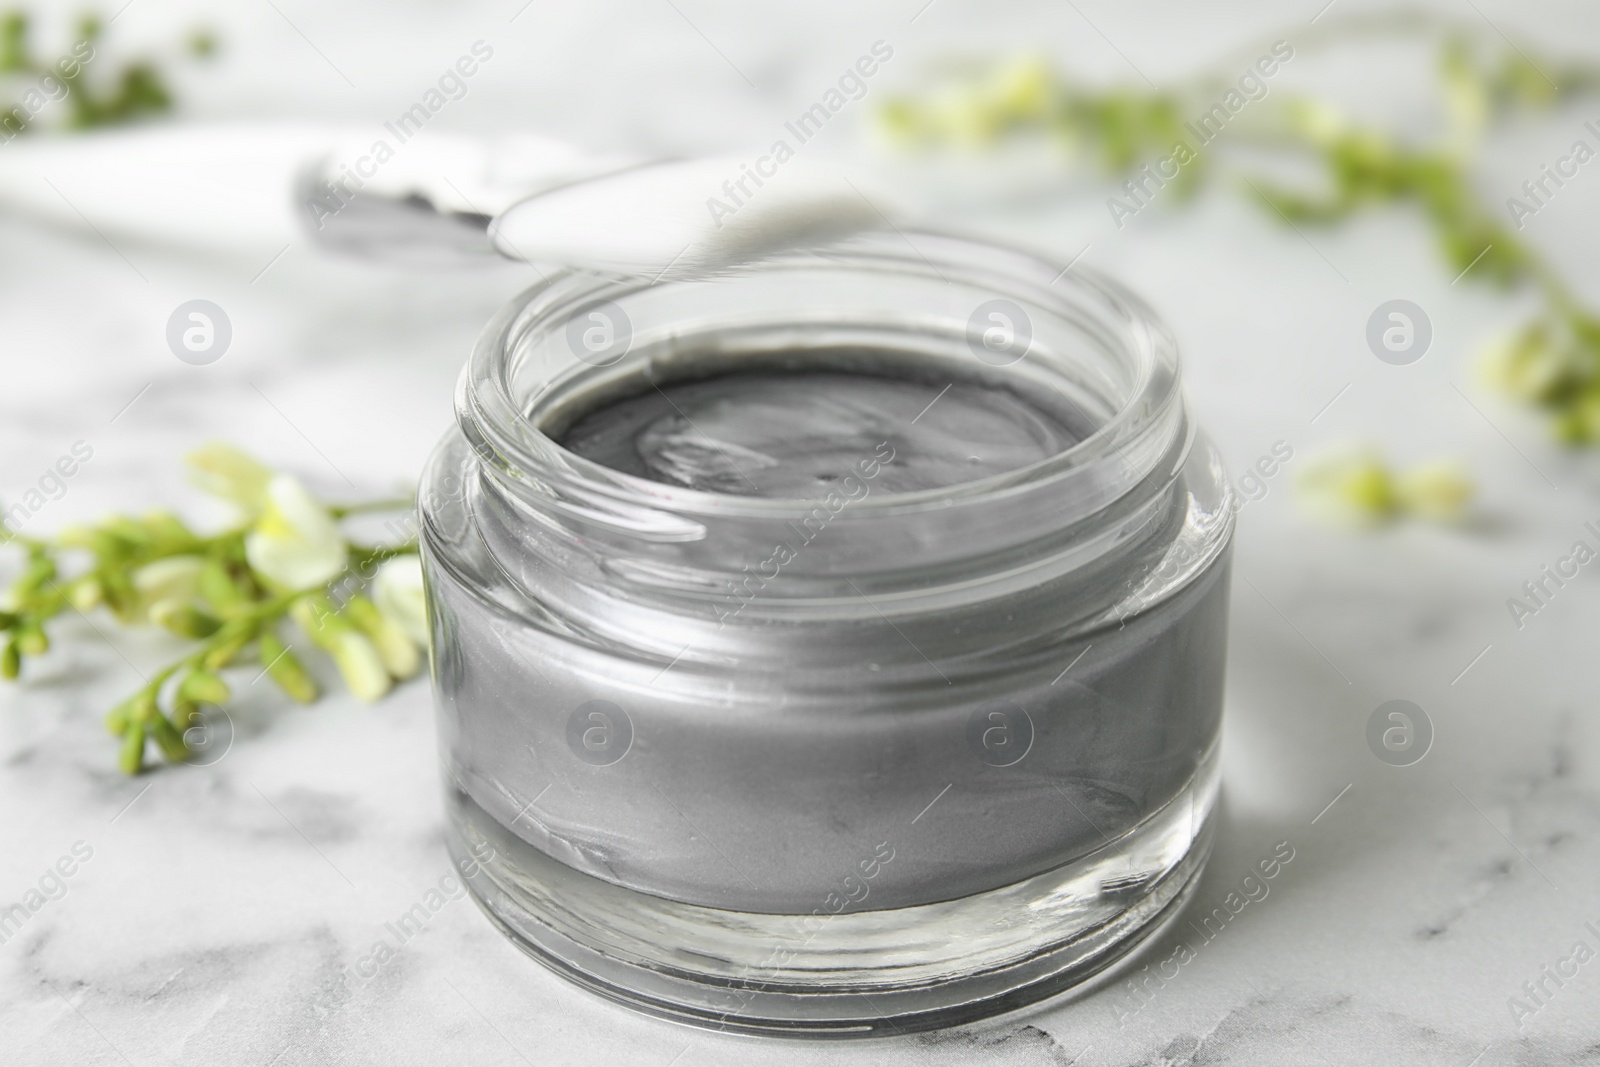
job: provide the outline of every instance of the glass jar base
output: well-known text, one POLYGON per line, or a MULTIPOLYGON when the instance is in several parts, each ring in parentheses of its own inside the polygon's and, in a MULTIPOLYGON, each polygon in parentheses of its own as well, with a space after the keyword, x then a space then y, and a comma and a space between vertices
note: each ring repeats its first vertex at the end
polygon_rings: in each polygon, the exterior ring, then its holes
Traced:
POLYGON ((479 906, 512 941, 539 962, 588 989, 647 1013, 719 1031, 817 1038, 888 1036, 957 1025, 1013 1011, 1077 987, 1101 975, 1176 916, 1196 883, 1211 845, 1211 814, 1218 786, 1214 760, 1207 760, 1189 787, 1138 826, 1098 851, 1023 881, 955 900, 889 909, 789 915, 728 911, 664 899, 584 874, 545 855, 503 827, 454 784, 448 790, 449 846, 456 861, 481 869, 466 882, 479 906))

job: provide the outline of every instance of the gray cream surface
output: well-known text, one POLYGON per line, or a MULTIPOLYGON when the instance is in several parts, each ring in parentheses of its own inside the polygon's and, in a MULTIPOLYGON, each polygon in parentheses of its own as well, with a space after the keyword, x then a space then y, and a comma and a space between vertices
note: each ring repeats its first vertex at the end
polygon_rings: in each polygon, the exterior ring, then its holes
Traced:
POLYGON ((1070 448, 1080 437, 1064 420, 1007 388, 969 381, 930 382, 865 372, 775 370, 725 374, 705 380, 654 386, 602 406, 577 420, 562 437, 562 444, 575 453, 622 472, 704 491, 806 500, 825 495, 863 457, 889 441, 895 457, 875 479, 874 491, 896 493, 943 488, 1028 466, 1070 448))

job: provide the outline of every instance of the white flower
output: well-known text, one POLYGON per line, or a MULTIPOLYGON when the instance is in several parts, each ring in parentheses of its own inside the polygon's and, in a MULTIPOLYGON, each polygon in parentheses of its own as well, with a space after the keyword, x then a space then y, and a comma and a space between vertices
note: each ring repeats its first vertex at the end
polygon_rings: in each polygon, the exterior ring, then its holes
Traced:
POLYGON ((347 544, 332 516, 314 500, 297 479, 280 473, 271 477, 265 488, 265 509, 255 528, 245 539, 246 557, 252 568, 284 589, 310 589, 325 584, 346 568, 348 554, 347 544))
POLYGON ((132 576, 132 583, 138 595, 139 606, 152 621, 160 622, 162 618, 192 604, 198 596, 199 578, 205 561, 198 555, 178 555, 161 559, 140 567, 132 576))
POLYGON ((268 485, 273 476, 271 471, 243 451, 229 444, 213 442, 189 454, 186 458, 192 482, 204 491, 233 503, 251 517, 258 515, 266 505, 268 485))
POLYGON ((429 638, 429 626, 425 601, 423 576, 419 558, 414 555, 404 555, 386 561, 379 570, 374 583, 373 598, 381 613, 400 627, 418 644, 427 647, 429 638))

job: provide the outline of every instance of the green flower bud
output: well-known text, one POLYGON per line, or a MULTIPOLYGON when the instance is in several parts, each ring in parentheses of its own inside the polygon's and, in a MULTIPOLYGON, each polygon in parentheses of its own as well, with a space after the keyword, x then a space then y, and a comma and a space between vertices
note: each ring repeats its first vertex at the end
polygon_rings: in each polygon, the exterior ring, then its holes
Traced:
POLYGON ((262 663, 270 677, 291 699, 303 704, 309 704, 317 698, 318 691, 315 681, 285 644, 271 633, 263 633, 260 642, 260 655, 262 663))
POLYGON ((385 667, 392 676, 401 679, 409 678, 416 673, 420 665, 420 657, 417 647, 406 633, 397 624, 381 613, 373 602, 362 596, 356 596, 346 605, 345 612, 358 629, 372 640, 385 667))
POLYGON ((1592 391, 1584 391, 1566 401, 1555 413, 1552 430, 1556 438, 1563 443, 1574 445, 1588 444, 1600 439, 1600 395, 1592 391))
POLYGON ((102 528, 104 533, 122 543, 124 550, 142 549, 149 545, 152 539, 150 531, 141 524, 124 516, 117 515, 106 520, 102 528))
POLYGON ((1292 127, 1298 134, 1317 144, 1325 147, 1333 145, 1348 134, 1350 128, 1345 116, 1332 106, 1323 102, 1306 99, 1292 100, 1287 107, 1287 116, 1292 127))
POLYGON ((392 687, 392 680, 372 642, 365 636, 353 630, 338 633, 334 648, 330 652, 348 687, 358 699, 370 703, 382 697, 392 687))
POLYGON ((241 626, 237 623, 228 623, 216 636, 216 645, 203 658, 202 665, 205 671, 215 672, 233 662, 255 636, 256 625, 241 626))
POLYGON ((192 553, 167 556, 138 567, 132 574, 132 583, 142 602, 149 605, 164 601, 188 603, 198 595, 200 574, 204 566, 204 560, 192 553))
POLYGON ((20 675, 21 667, 21 653, 16 640, 12 639, 6 643, 3 650, 0 654, 0 675, 9 680, 14 680, 20 675))
POLYGON ((1440 69, 1448 114, 1461 136, 1474 136, 1485 127, 1490 117, 1491 107, 1489 88, 1474 65, 1468 47, 1463 39, 1449 41, 1441 59, 1440 69))
POLYGON ((86 613, 92 610, 100 604, 103 598, 103 588, 99 580, 91 576, 86 576, 71 585, 68 596, 73 607, 81 612, 86 613))
POLYGON ((181 733, 186 731, 199 721, 199 705, 194 701, 180 695, 174 701, 171 718, 176 729, 181 733))
POLYGON ((122 623, 130 624, 136 621, 139 609, 140 598, 132 583, 131 579, 125 571, 113 568, 102 568, 100 575, 105 602, 122 623))
POLYGON ((72 524, 62 529, 55 539, 61 547, 85 549, 96 549, 101 536, 99 532, 90 527, 79 524, 72 524))
POLYGON ((143 690, 128 701, 131 721, 147 726, 153 718, 160 714, 156 693, 150 690, 143 690))
POLYGON ((1554 398, 1569 382, 1568 369, 1554 350, 1547 327, 1541 323, 1535 323, 1514 334, 1485 346, 1480 362, 1481 372, 1488 384, 1521 400, 1539 402, 1554 398))
POLYGON ((18 596, 26 597, 31 594, 56 577, 57 569, 53 560, 46 556, 34 556, 14 588, 18 596))
POLYGON ((165 758, 170 762, 184 762, 190 757, 191 753, 181 734, 166 717, 158 712, 151 720, 150 724, 152 733, 165 758))
POLYGON ((920 114, 916 108, 907 100, 891 100, 880 109, 877 116, 881 127, 888 135, 902 142, 914 142, 924 135, 920 114))
POLYGON ((1502 91, 1513 97, 1524 106, 1541 106, 1550 104, 1558 97, 1559 91, 1540 67, 1519 51, 1516 55, 1507 55, 1504 59, 1497 80, 1502 91))
POLYGON ((216 558, 207 558, 199 574, 198 586, 201 596, 220 612, 224 614, 249 602, 233 578, 225 564, 216 558))
POLYGON ((336 634, 350 628, 350 623, 339 617, 325 596, 313 595, 296 600, 289 608, 289 614, 313 642, 326 651, 332 652, 337 644, 336 634))
POLYGON ((215 634, 222 624, 218 619, 190 605, 171 600, 161 600, 151 605, 149 609, 150 620, 178 636, 194 639, 202 639, 215 634))
POLYGON ((1009 61, 997 71, 990 89, 994 104, 1004 113, 1014 120, 1037 118, 1045 115, 1051 102, 1053 90, 1053 76, 1048 64, 1040 57, 1026 57, 1009 61))
POLYGON ((141 724, 135 722, 129 724, 123 736, 123 744, 120 751, 119 765, 125 774, 134 775, 139 773, 143 766, 145 743, 145 730, 141 724))
POLYGON ((215 704, 223 704, 230 698, 229 686, 217 675, 204 670, 193 670, 185 677, 178 690, 178 697, 191 701, 215 704))
POLYGON ((116 736, 123 736, 128 729, 132 720, 132 701, 123 701, 108 711, 103 720, 108 732, 116 736))
POLYGON ((17 629, 14 640, 21 653, 31 656, 43 655, 50 647, 49 639, 40 625, 36 622, 30 620, 21 624, 17 629))
POLYGON ((188 547, 200 539, 176 516, 169 511, 153 510, 142 516, 140 523, 149 533, 153 541, 164 548, 173 548, 188 547))
POLYGON ((1475 491, 1475 485, 1463 466, 1457 462, 1441 460, 1415 466, 1399 475, 1394 482, 1395 499, 1400 508, 1410 514, 1438 521, 1454 521, 1461 518, 1475 491))
POLYGON ((1295 482, 1302 502, 1326 518, 1359 525, 1373 524, 1392 516, 1397 507, 1392 476, 1380 456, 1370 448, 1355 448, 1313 459, 1301 471, 1295 482))

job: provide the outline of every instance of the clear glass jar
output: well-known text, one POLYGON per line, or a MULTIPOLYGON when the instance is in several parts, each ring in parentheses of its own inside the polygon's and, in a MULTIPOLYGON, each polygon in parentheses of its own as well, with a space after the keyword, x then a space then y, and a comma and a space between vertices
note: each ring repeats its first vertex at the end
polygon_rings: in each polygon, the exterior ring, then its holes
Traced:
POLYGON ((422 488, 423 546, 433 630, 433 672, 452 847, 458 859, 491 857, 470 884, 482 908, 517 945, 571 979, 641 1009, 722 1029, 824 1036, 897 1032, 959 1023, 1058 993, 1108 966, 1175 913, 1204 863, 1217 782, 1233 498, 1216 454, 1185 414, 1173 338, 1143 303, 1110 280, 979 241, 921 232, 868 237, 712 278, 651 284, 567 272, 527 290, 488 325, 460 382, 457 428, 432 457, 422 488), (930 381, 986 378, 1072 408, 1087 426, 1082 442, 1037 464, 947 489, 873 492, 877 449, 841 476, 838 499, 797 501, 700 491, 622 474, 561 448, 557 429, 630 382, 659 382, 854 347, 889 354, 930 381))

